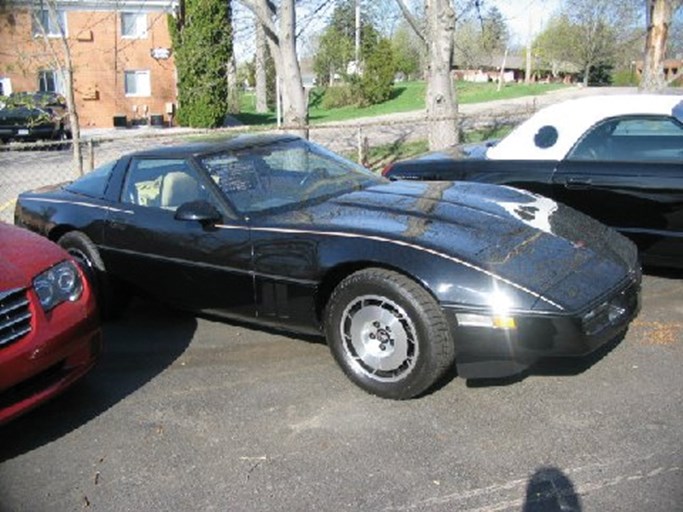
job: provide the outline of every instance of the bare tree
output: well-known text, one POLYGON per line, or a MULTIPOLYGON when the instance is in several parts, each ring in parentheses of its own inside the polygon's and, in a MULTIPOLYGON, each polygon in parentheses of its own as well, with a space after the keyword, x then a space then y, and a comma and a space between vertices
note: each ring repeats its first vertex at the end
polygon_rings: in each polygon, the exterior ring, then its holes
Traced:
POLYGON ((304 137, 308 138, 307 119, 307 105, 305 93, 302 83, 302 78, 296 50, 296 17, 294 0, 281 0, 279 7, 269 0, 240 0, 244 5, 253 12, 264 29, 270 50, 274 59, 276 70, 281 87, 284 124, 288 127, 293 127, 294 131, 304 137))
POLYGON ((62 84, 67 105, 70 129, 72 136, 73 164, 75 169, 79 174, 83 175, 83 161, 80 140, 80 124, 75 101, 73 77, 73 63, 69 43, 57 11, 56 0, 41 0, 41 6, 48 16, 50 25, 59 31, 58 44, 61 48, 55 48, 52 43, 54 38, 48 36, 48 29, 45 25, 45 19, 40 16, 41 10, 33 10, 33 22, 40 32, 45 46, 54 67, 57 71, 62 84))
POLYGON ((239 90, 240 84, 238 83, 237 66, 234 52, 233 51, 227 64, 227 72, 228 94, 227 102, 228 104, 228 114, 238 114, 240 111, 240 95, 239 90))
POLYGON ((450 0, 425 0, 426 25, 424 29, 410 11, 403 0, 396 0, 406 19, 425 45, 428 53, 426 104, 427 116, 429 123, 429 150, 435 150, 459 143, 459 136, 457 126, 457 98, 451 75, 451 59, 453 52, 453 46, 456 17, 450 0))
POLYGON ((267 45, 265 32, 262 24, 256 19, 255 25, 256 27, 255 33, 256 41, 255 64, 255 83, 256 113, 264 113, 268 111, 267 98, 267 86, 266 57, 267 45))
POLYGON ((565 0, 564 15, 571 25, 570 38, 567 44, 571 49, 573 63, 583 69, 584 77, 584 85, 588 85, 591 71, 602 65, 613 62, 619 45, 623 43, 622 37, 626 29, 633 27, 638 17, 636 0, 565 0))
POLYGON ((654 91, 660 90, 668 85, 663 66, 666 54, 669 29, 674 13, 683 3, 679 0, 646 0, 647 28, 647 33, 644 54, 644 66, 640 86, 641 90, 654 91))

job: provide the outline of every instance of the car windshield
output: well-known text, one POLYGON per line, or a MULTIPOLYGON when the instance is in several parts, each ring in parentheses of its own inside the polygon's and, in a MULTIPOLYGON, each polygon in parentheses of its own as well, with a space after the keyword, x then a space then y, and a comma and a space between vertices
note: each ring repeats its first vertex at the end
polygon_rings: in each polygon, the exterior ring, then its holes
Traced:
POLYGON ((292 208, 301 204, 320 200, 385 182, 384 178, 313 143, 298 139, 260 146, 254 146, 241 150, 216 153, 199 158, 199 162, 237 210, 243 213, 253 213, 276 208, 292 208))
POLYGON ((102 165, 94 170, 71 183, 65 186, 66 190, 91 197, 98 198, 102 198, 104 194, 111 173, 117 161, 112 161, 102 165))

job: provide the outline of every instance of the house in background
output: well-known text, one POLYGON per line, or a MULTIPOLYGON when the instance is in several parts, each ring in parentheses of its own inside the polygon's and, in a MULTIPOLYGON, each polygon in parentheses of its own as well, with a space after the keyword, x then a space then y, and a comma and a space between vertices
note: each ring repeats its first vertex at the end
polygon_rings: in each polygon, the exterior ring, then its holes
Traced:
MULTIPOLYGON (((666 59, 662 64, 665 80, 673 83, 670 85, 678 86, 683 85, 683 58, 680 54, 673 58, 666 59)), ((644 62, 641 60, 634 62, 638 79, 640 80, 643 72, 644 62)))
POLYGON ((29 0, 3 0, 0 4, 0 95, 7 95, 12 92, 43 91, 64 92, 58 71, 64 55, 58 22, 62 26, 72 55, 75 100, 82 127, 105 127, 144 124, 159 124, 172 122, 177 94, 175 69, 168 26, 168 15, 173 13, 176 0, 56 0, 57 20, 41 7, 42 3, 29 0), (39 16, 47 30, 49 48, 33 15, 39 16))

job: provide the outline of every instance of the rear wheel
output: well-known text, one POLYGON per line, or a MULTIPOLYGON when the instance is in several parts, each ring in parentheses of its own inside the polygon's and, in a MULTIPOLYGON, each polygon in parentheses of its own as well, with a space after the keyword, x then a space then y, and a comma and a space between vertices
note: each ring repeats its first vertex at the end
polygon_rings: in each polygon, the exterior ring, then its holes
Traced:
POLYGON ((51 148, 55 150, 64 150, 69 149, 71 142, 72 136, 70 132, 63 127, 61 127, 59 131, 56 135, 54 139, 57 143, 51 145, 51 148))
POLYGON ((414 281, 396 272, 377 268, 363 270, 352 274, 339 284, 332 294, 325 313, 325 331, 330 348, 336 360, 350 379, 366 391, 382 397, 396 399, 408 399, 423 393, 436 383, 454 362, 454 346, 447 323, 436 301, 427 291, 414 281))
POLYGON ((128 294, 121 289, 121 285, 116 283, 107 275, 105 266, 97 248, 87 235, 78 231, 72 231, 59 238, 58 244, 66 250, 80 265, 92 286, 98 299, 101 316, 106 319, 118 316, 128 303, 128 294))

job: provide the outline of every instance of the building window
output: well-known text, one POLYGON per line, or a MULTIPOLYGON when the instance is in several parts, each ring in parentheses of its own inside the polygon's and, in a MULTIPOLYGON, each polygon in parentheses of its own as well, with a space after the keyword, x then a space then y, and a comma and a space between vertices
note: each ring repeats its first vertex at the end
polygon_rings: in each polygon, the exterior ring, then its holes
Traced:
POLYGON ((133 96, 146 97, 151 96, 150 71, 146 70, 137 70, 133 71, 125 71, 125 96, 133 96))
POLYGON ((50 11, 43 9, 36 12, 33 21, 33 32, 34 36, 42 36, 43 32, 40 28, 44 29, 45 33, 48 37, 59 37, 68 35, 67 30, 66 15, 65 11, 59 10, 56 11, 56 17, 50 16, 50 11))
POLYGON ((60 75, 57 71, 51 70, 44 70, 38 72, 38 90, 42 92, 53 92, 63 94, 64 90, 60 75))
POLYGON ((11 79, 9 78, 0 78, 0 96, 8 96, 12 91, 11 83, 11 79))
POLYGON ((139 39, 147 37, 147 15, 143 13, 121 12, 121 35, 125 38, 135 38, 139 39))

